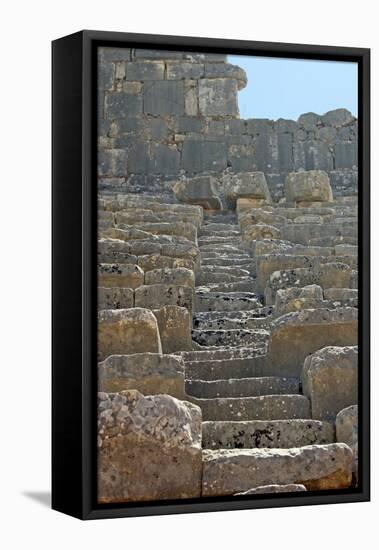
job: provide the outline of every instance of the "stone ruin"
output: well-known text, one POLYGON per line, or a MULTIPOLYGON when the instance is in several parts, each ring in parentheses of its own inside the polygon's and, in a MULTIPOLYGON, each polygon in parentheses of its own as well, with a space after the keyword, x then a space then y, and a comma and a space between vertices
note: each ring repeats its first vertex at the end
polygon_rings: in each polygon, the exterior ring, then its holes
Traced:
POLYGON ((98 343, 98 500, 103 503, 348 488, 358 480, 357 387, 358 296, 357 285, 357 120, 343 108, 323 115, 303 114, 298 121, 241 120, 238 115, 237 91, 246 85, 246 74, 220 55, 104 48, 99 53, 98 343))

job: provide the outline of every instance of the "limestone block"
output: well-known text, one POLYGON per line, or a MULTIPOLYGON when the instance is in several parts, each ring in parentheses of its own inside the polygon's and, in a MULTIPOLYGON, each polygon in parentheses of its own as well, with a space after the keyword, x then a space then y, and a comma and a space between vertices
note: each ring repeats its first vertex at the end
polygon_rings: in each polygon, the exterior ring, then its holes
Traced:
POLYGON ((124 92, 117 92, 111 93, 106 96, 105 107, 105 118, 110 119, 117 119, 141 115, 142 113, 142 96, 124 92))
POLYGON ((324 114, 321 118, 322 122, 327 126, 338 127, 346 125, 351 123, 355 120, 351 112, 343 108, 332 110, 324 114))
POLYGON ((186 308, 192 313, 193 301, 193 289, 184 286, 180 286, 163 284, 154 284, 148 286, 144 285, 135 290, 135 306, 143 308, 156 309, 168 305, 175 305, 186 308))
POLYGON ((327 300, 336 301, 346 303, 350 301, 358 304, 358 290, 349 288, 325 288, 324 291, 324 298, 327 300))
POLYGON ((352 449, 354 461, 353 466, 353 473, 357 482, 358 476, 358 431, 359 427, 358 422, 358 405, 352 405, 346 408, 345 408, 338 413, 336 419, 336 438, 337 442, 345 443, 352 449))
POLYGON ((289 201, 304 201, 311 202, 315 201, 328 202, 333 202, 333 197, 328 175, 326 172, 319 170, 307 170, 309 171, 292 172, 287 175, 285 182, 285 189, 286 199, 289 201))
POLYGON ((106 149, 104 150, 99 150, 98 155, 98 176, 126 177, 127 158, 127 154, 125 150, 117 149, 106 149))
POLYGON ((275 302, 275 315, 280 316, 293 311, 298 311, 304 309, 310 309, 322 307, 323 297, 323 293, 322 288, 318 285, 308 285, 302 288, 294 287, 286 289, 281 289, 276 293, 275 302))
POLYGON ((167 80, 197 79, 204 77, 204 64, 191 62, 187 62, 167 62, 166 66, 167 76, 166 75, 167 80))
POLYGON ((238 198, 242 198, 263 199, 268 202, 271 202, 271 199, 264 173, 262 172, 245 172, 247 173, 242 173, 225 176, 223 182, 224 191, 229 207, 234 209, 236 206, 236 202, 238 198))
POLYGON ((122 240, 118 239, 112 239, 99 239, 97 246, 98 257, 98 261, 102 263, 115 263, 119 262, 124 264, 126 263, 137 264, 137 256, 130 254, 130 248, 128 243, 122 240))
POLYGON ((135 389, 145 395, 167 394, 175 397, 181 399, 185 398, 184 383, 184 365, 183 361, 179 356, 171 355, 164 355, 153 353, 140 353, 128 355, 113 355, 108 357, 102 362, 98 363, 98 391, 105 392, 118 392, 126 390, 135 389))
POLYGON ((240 67, 229 63, 225 64, 217 63, 205 63, 204 70, 205 68, 205 78, 223 78, 228 77, 237 80, 238 84, 238 90, 242 89, 246 86, 247 82, 247 76, 244 70, 240 67))
POLYGON ((114 263, 110 264, 106 263, 102 263, 98 265, 98 286, 112 288, 112 287, 129 288, 133 289, 136 288, 144 283, 144 272, 138 265, 114 263))
MULTIPOLYGON (((279 254, 281 253, 273 254, 268 253, 257 257, 256 258, 256 278, 257 289, 259 292, 263 292, 271 275, 276 272, 292 269, 303 268, 314 268, 314 259, 311 257, 299 255, 285 254, 287 253, 279 254)), ((251 227, 259 227, 258 225, 251 227)))
POLYGON ((109 309, 123 309, 132 308, 134 305, 134 292, 132 288, 110 288, 98 287, 98 310, 109 309))
POLYGON ((267 366, 267 374, 299 377, 302 371, 305 358, 309 355, 326 346, 356 346, 358 338, 358 313, 356 308, 345 307, 330 310, 326 309, 310 309, 289 313, 274 320, 271 324, 271 339, 268 347, 267 366))
POLYGON ((152 311, 157 319, 160 334, 162 349, 163 353, 172 353, 180 351, 188 351, 192 350, 192 340, 191 335, 192 319, 189 311, 187 308, 174 305, 168 305, 152 311))
POLYGON ((309 490, 336 489, 350 487, 352 475, 352 450, 342 442, 326 445, 312 445, 298 448, 286 449, 258 449, 203 451, 203 469, 202 496, 215 496, 228 495, 249 490, 255 487, 272 484, 286 484, 291 483, 302 484, 309 490))
POLYGON ((153 81, 144 86, 143 105, 144 113, 154 115, 173 115, 180 116, 184 114, 184 90, 182 81, 165 80, 163 81, 153 81))
POLYGON ((204 78, 199 81, 199 109, 202 116, 238 116, 239 114, 237 98, 238 86, 238 80, 227 78, 220 78, 214 79, 204 78))
POLYGON ((126 354, 150 352, 161 353, 162 351, 157 321, 156 318, 150 310, 144 308, 137 307, 129 309, 107 310, 102 310, 98 312, 98 360, 104 360, 108 355, 121 354, 126 354))
POLYGON ((281 231, 274 226, 261 223, 256 224, 248 226, 245 230, 243 234, 243 239, 248 241, 252 240, 275 239, 280 239, 281 235, 281 231))
POLYGON ((126 80, 137 81, 163 80, 164 76, 165 67, 164 62, 158 61, 135 61, 126 63, 126 80))
POLYGON ((139 256, 137 262, 138 264, 144 272, 153 271, 151 270, 159 269, 172 268, 173 264, 173 258, 167 256, 163 256, 159 254, 147 254, 139 256))
POLYGON ((189 139, 184 141, 182 151, 182 167, 186 172, 194 174, 209 171, 219 172, 227 168, 227 149, 226 144, 222 141, 202 141, 189 139))
POLYGON ((204 448, 210 449, 233 448, 282 448, 301 447, 316 444, 326 444, 334 442, 334 428, 331 423, 314 420, 294 419, 282 420, 264 420, 203 422, 202 430, 203 434, 202 442, 204 448))
POLYGON ((265 199, 245 198, 237 198, 236 203, 236 209, 237 215, 253 208, 259 208, 265 205, 266 203, 265 199))
POLYGON ((190 270, 183 267, 182 267, 172 269, 168 268, 160 269, 155 269, 151 271, 145 272, 145 285, 160 284, 169 284, 182 286, 186 286, 190 288, 194 288, 195 284, 195 277, 193 271, 190 270))
POLYGON ((185 180, 178 181, 173 187, 173 191, 177 199, 183 202, 187 202, 193 204, 197 204, 207 209, 219 209, 222 207, 221 203, 216 179, 211 176, 200 176, 193 178, 188 178, 185 180))
POLYGON ((357 403, 358 379, 358 346, 342 347, 329 346, 319 350, 305 359, 302 375, 303 390, 304 394, 308 396, 311 401, 312 413, 312 418, 323 420, 327 420, 334 421, 339 411, 344 408, 357 403))
POLYGON ((303 492, 307 491, 306 487, 301 484, 286 484, 282 485, 278 484, 272 484, 250 489, 250 490, 235 494, 234 496, 243 496, 259 494, 279 493, 298 492, 303 492))
POLYGON ((98 434, 98 502, 105 503, 159 500, 163 499, 198 498, 201 494, 202 458, 201 453, 201 413, 199 408, 185 401, 180 401, 168 395, 144 396, 135 389, 119 393, 99 393, 98 434))
POLYGON ((273 226, 286 224, 286 218, 264 208, 252 208, 247 210, 239 216, 239 222, 242 233, 246 230, 252 225, 260 224, 275 225, 273 226))

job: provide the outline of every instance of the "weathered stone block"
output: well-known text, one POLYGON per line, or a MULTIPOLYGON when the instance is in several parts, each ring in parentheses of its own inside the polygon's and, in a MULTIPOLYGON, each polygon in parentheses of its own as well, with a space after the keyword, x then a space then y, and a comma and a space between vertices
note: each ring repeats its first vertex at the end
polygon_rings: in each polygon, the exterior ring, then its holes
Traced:
POLYGON ((324 172, 319 170, 307 170, 309 171, 296 172, 292 172, 286 177, 285 186, 285 193, 288 201, 307 201, 311 202, 316 201, 330 202, 333 201, 333 197, 328 175, 324 172))
POLYGON ((352 475, 352 452, 348 446, 342 443, 325 445, 314 445, 289 449, 260 449, 203 451, 203 469, 202 496, 217 496, 233 494, 264 485, 293 483, 302 484, 309 490, 335 489, 350 487, 352 475))
POLYGON ((303 392, 311 399, 312 414, 312 418, 323 420, 327 420, 334 421, 339 411, 346 407, 357 403, 358 395, 358 349, 355 345, 351 347, 326 347, 309 356, 305 360, 302 374, 303 392))
POLYGON ((98 265, 98 285, 104 287, 114 287, 129 288, 133 289, 136 288, 144 283, 144 272, 138 265, 118 263, 114 264, 103 263, 98 265))
POLYGON ((225 64, 219 63, 205 63, 204 70, 204 74, 205 78, 226 78, 235 79, 238 83, 238 90, 242 89, 246 86, 247 82, 247 76, 245 71, 241 67, 229 63, 225 64))
POLYGON ((134 305, 134 292, 132 288, 110 288, 98 287, 98 310, 109 309, 123 309, 132 308, 134 305))
POLYGON ((220 116, 225 115, 234 116, 238 116, 239 114, 237 99, 238 81, 234 79, 224 78, 213 79, 205 78, 199 81, 199 109, 201 114, 205 116, 220 116))
POLYGON ((219 195, 219 191, 216 179, 211 176, 198 176, 200 177, 188 178, 177 182, 173 187, 173 191, 178 200, 202 206, 207 209, 221 209, 222 205, 219 195))
POLYGON ((281 230, 274 226, 261 223, 256 224, 248 226, 245 230, 243 234, 243 239, 248 241, 252 241, 268 239, 272 240, 281 238, 281 230))
POLYGON ((337 142, 335 145, 335 169, 341 169, 357 167, 358 163, 358 147, 356 142, 351 142, 348 141, 344 142, 337 142))
POLYGON ((98 390, 102 392, 118 392, 126 390, 137 390, 145 395, 167 394, 180 399, 185 398, 184 383, 184 365, 183 361, 179 356, 169 355, 164 355, 153 353, 139 353, 128 355, 113 355, 108 357, 102 362, 98 363, 98 390))
POLYGON ((126 151, 119 149, 101 149, 98 153, 98 176, 107 176, 122 177, 126 175, 126 170, 127 156, 126 151))
POLYGON ((340 109, 331 110, 324 114, 321 118, 322 122, 327 126, 339 127, 348 124, 352 123, 355 119, 350 111, 341 107, 340 109))
POLYGON ((162 353, 161 345, 157 321, 156 318, 150 310, 138 307, 129 309, 107 310, 102 310, 98 312, 98 360, 104 360, 108 355, 121 354, 143 353, 147 352, 162 353))
POLYGON ((172 268, 156 269, 146 272, 145 277, 145 285, 160 284, 169 284, 189 287, 190 288, 195 288, 195 277, 193 271, 182 267, 180 268, 172 268))
POLYGON ((180 116, 184 114, 184 90, 182 81, 152 81, 144 86, 144 114, 161 115, 175 115, 180 116))
POLYGON ((98 63, 98 90, 111 90, 113 89, 115 74, 115 65, 112 63, 106 62, 108 63, 98 63))
POLYGON ((201 453, 201 413, 199 408, 187 402, 178 400, 168 395, 145 396, 134 390, 114 394, 99 393, 98 433, 98 502, 106 503, 185 498, 199 498, 201 493, 202 458, 201 453))
POLYGON ((195 173, 207 171, 223 171, 227 166, 227 157, 226 144, 222 142, 199 141, 187 140, 183 143, 182 158, 182 168, 189 173, 195 173))
POLYGON ((358 332, 358 314, 356 308, 324 309, 312 309, 289 313, 280 317, 271 323, 271 340, 269 344, 267 358, 267 374, 299 377, 302 371, 305 358, 309 355, 326 346, 357 346, 358 332))
POLYGON ((137 116, 142 113, 142 96, 121 92, 115 92, 107 95, 105 102, 105 115, 107 119, 115 119, 124 118, 132 116, 137 116))
POLYGON ((138 61, 134 62, 130 62, 126 64, 126 79, 133 81, 141 81, 162 80, 164 77, 164 71, 165 69, 164 62, 156 61, 142 62, 144 61, 138 61))
POLYGON ((263 199, 271 203, 271 199, 266 180, 263 172, 250 172, 248 173, 244 173, 229 175, 224 177, 223 182, 224 191, 228 204, 229 208, 235 208, 237 199, 242 198, 263 199))
POLYGON ((186 308, 192 313, 193 295, 193 290, 187 287, 161 284, 155 284, 148 286, 140 286, 135 292, 135 306, 145 308, 156 309, 168 305, 175 305, 186 308))
POLYGON ((187 62, 169 62, 166 64, 167 78, 169 80, 194 79, 198 79, 204 77, 204 65, 199 63, 187 62))
POLYGON ((101 47, 98 51, 100 61, 107 62, 112 61, 116 62, 123 61, 129 61, 131 58, 131 48, 107 47, 101 47))
POLYGON ((172 353, 180 351, 188 351, 192 350, 192 341, 191 334, 192 320, 191 315, 187 308, 174 305, 168 305, 159 309, 153 310, 154 315, 156 316, 158 323, 163 353, 172 353))
POLYGON ((353 451, 353 472, 356 483, 358 479, 358 432, 359 428, 358 421, 358 405, 352 405, 346 408, 345 408, 338 413, 336 419, 336 438, 337 442, 346 443, 353 451))
POLYGON ((288 420, 264 420, 203 422, 202 430, 203 434, 202 440, 203 448, 211 449, 232 448, 285 448, 300 447, 317 444, 328 444, 334 442, 334 426, 330 423, 316 420, 290 419, 288 420))

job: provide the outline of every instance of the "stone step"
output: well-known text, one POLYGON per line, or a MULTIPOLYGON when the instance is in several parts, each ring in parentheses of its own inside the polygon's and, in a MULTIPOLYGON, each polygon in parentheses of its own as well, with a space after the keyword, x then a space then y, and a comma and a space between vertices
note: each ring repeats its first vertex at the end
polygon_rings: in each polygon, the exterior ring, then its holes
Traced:
POLYGON ((203 346, 219 346, 244 347, 248 346, 261 348, 265 343, 267 346, 270 335, 269 331, 262 329, 238 329, 216 330, 192 330, 192 339, 200 345, 203 346))
POLYGON ((238 235, 232 236, 224 236, 216 235, 214 236, 209 236, 199 237, 197 242, 200 249, 204 246, 207 246, 211 244, 218 245, 225 245, 225 244, 238 247, 241 245, 241 239, 238 235))
POLYGON ((246 253, 246 249, 242 246, 234 246, 236 245, 217 243, 219 244, 204 244, 199 247, 202 253, 202 255, 207 256, 211 252, 218 252, 221 256, 221 254, 228 255, 229 253, 234 254, 242 254, 246 253))
POLYGON ((335 439, 334 428, 332 423, 309 419, 292 419, 288 420, 282 420, 266 421, 262 420, 238 422, 234 421, 207 421, 202 423, 202 442, 203 448, 215 449, 254 448, 282 448, 301 447, 306 445, 334 443, 335 439))
POLYGON ((211 223, 206 223, 200 227, 200 234, 204 234, 204 235, 212 233, 219 233, 230 231, 235 231, 240 232, 240 229, 238 223, 230 224, 232 223, 215 223, 209 222, 211 223))
MULTIPOLYGON (((245 277, 249 276, 249 269, 242 267, 237 267, 234 265, 227 266, 211 265, 203 265, 201 274, 199 278, 200 282, 205 278, 205 275, 216 273, 220 274, 224 277, 222 282, 229 282, 227 276, 230 275, 236 277, 245 277)), ((219 282, 218 280, 214 282, 219 282)))
POLYGON ((200 398, 235 397, 253 397, 265 395, 284 394, 299 394, 299 379, 294 378, 272 377, 254 377, 252 378, 244 378, 208 381, 200 380, 186 380, 185 385, 185 390, 188 395, 200 398))
POLYGON ((258 352, 253 348, 248 347, 234 348, 214 348, 207 350, 182 351, 177 353, 182 356, 184 362, 201 362, 206 361, 206 362, 222 360, 247 359, 253 359, 258 356, 262 355, 262 351, 258 352))
POLYGON ((220 312, 216 311, 210 312, 197 312, 193 317, 193 329, 232 329, 241 328, 252 329, 261 328, 266 329, 270 326, 271 317, 267 315, 265 310, 263 307, 262 310, 252 311, 226 312, 220 312))
POLYGON ((325 445, 311 445, 286 449, 235 449, 203 450, 202 497, 213 496, 231 495, 264 485, 277 484, 282 485, 290 483, 303 484, 308 490, 333 489, 347 488, 351 486, 352 478, 352 465, 353 457, 351 449, 345 443, 332 443, 325 445))
MULTIPOLYGON (((265 376, 265 357, 262 353, 266 347, 262 347, 261 355, 259 355, 259 349, 254 350, 258 356, 245 358, 229 359, 224 359, 196 361, 190 361, 185 363, 185 378, 189 380, 194 379, 199 379, 207 381, 212 381, 233 378, 233 379, 265 376)), ((231 348, 234 349, 242 349, 240 348, 231 348)))
POLYGON ((251 257, 247 254, 241 255, 242 254, 235 255, 231 254, 225 255, 220 255, 216 252, 211 255, 212 253, 208 252, 207 255, 202 257, 201 262, 203 267, 208 265, 215 266, 235 266, 242 267, 247 264, 249 267, 248 269, 250 270, 250 265, 255 263, 251 257))
POLYGON ((189 401, 199 406, 202 411, 202 417, 204 421, 210 420, 219 421, 232 420, 236 421, 249 420, 273 420, 297 418, 301 419, 310 418, 311 414, 310 407, 310 402, 308 398, 302 395, 265 395, 257 397, 225 398, 219 398, 201 399, 193 397, 188 397, 189 401))
POLYGON ((246 271, 246 273, 242 275, 235 275, 225 270, 223 271, 213 270, 213 267, 211 271, 204 271, 199 274, 196 281, 197 286, 200 286, 215 283, 227 283, 247 281, 245 280, 249 278, 249 272, 241 268, 241 272, 246 271))
POLYGON ((249 278, 243 278, 239 281, 232 282, 226 283, 217 283, 205 284, 197 288, 203 292, 219 292, 226 293, 237 292, 241 292, 248 293, 255 292, 256 288, 256 282, 255 278, 249 278))
POLYGON ((210 226, 203 226, 198 234, 198 238, 204 238, 211 237, 209 238, 218 237, 232 238, 241 237, 241 233, 238 226, 228 226, 228 229, 222 230, 215 230, 210 228, 210 226))
POLYGON ((257 295, 253 293, 243 292, 232 292, 228 293, 218 292, 195 293, 195 300, 194 311, 232 311, 255 310, 262 307, 262 303, 257 295))

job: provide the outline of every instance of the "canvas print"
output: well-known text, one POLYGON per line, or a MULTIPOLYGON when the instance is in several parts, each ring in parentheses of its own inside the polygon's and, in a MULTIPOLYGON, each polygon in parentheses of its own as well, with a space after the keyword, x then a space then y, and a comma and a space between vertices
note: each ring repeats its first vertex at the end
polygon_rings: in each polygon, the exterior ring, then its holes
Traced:
POLYGON ((245 56, 227 54, 110 47, 98 47, 97 129, 98 255, 98 410, 97 501, 106 504, 228 497, 232 499, 278 493, 287 494, 352 489, 359 483, 358 450, 358 176, 357 63, 245 56))

